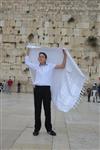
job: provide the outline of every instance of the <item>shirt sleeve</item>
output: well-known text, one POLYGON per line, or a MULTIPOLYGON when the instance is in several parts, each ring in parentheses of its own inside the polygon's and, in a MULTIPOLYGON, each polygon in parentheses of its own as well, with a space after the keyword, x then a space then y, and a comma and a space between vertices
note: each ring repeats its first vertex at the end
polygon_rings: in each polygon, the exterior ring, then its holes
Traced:
POLYGON ((50 66, 51 69, 54 69, 55 68, 57 64, 55 64, 51 63, 50 66))
POLYGON ((32 69, 36 69, 37 68, 37 64, 31 62, 30 58, 28 57, 30 56, 25 56, 25 63, 28 67, 32 69))

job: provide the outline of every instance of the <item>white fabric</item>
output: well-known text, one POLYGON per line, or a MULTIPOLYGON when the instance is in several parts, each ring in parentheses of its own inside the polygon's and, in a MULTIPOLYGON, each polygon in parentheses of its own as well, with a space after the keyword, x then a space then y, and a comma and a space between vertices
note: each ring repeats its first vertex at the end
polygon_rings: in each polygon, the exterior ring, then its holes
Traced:
POLYGON ((54 67, 57 65, 49 63, 44 65, 40 65, 39 63, 32 63, 30 59, 29 60, 29 56, 26 56, 25 59, 25 64, 29 66, 29 67, 35 71, 35 78, 33 75, 32 78, 34 78, 33 85, 47 86, 51 86, 52 84, 53 73, 54 67))
POLYGON ((31 61, 29 56, 25 56, 25 64, 27 65, 32 69, 36 70, 36 69, 38 65, 38 63, 35 63, 31 61))
MULTIPOLYGON (((65 69, 55 69, 54 72, 53 77, 53 81, 51 87, 52 99, 53 103, 57 106, 58 109, 64 112, 67 112, 74 107, 77 101, 79 100, 80 94, 81 91, 85 81, 85 77, 83 73, 81 71, 77 65, 74 60, 69 53, 68 49, 65 49, 65 50, 67 54, 67 61, 65 69)), ((45 52, 48 56, 48 62, 52 63, 57 64, 61 63, 63 58, 62 48, 50 48, 40 47, 34 46, 30 44, 30 45, 26 46, 31 50, 29 56, 31 61, 38 62, 37 58, 40 51, 45 52)), ((34 80, 33 75, 34 77, 34 72, 31 68, 30 70, 32 77, 33 82, 34 80)))
POLYGON ((92 93, 93 91, 93 96, 95 99, 97 91, 97 90, 93 90, 92 93))

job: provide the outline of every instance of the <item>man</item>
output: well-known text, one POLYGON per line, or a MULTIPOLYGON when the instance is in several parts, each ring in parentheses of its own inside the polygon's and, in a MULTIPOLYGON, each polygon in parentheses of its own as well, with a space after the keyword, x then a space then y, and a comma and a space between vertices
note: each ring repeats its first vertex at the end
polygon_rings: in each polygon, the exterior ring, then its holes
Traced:
POLYGON ((17 93, 20 93, 21 91, 21 85, 20 81, 18 81, 17 86, 17 93))
POLYGON ((90 102, 91 92, 91 88, 88 88, 87 90, 88 102, 90 102))
POLYGON ((2 91, 3 87, 3 85, 1 81, 0 83, 0 93, 2 91))
POLYGON ((11 89, 13 84, 13 81, 10 76, 9 79, 7 82, 8 93, 12 94, 11 93, 11 89))
MULTIPOLYGON (((61 69, 65 68, 67 55, 64 49, 63 51, 64 57, 62 63, 57 65, 55 64, 47 63, 47 54, 43 52, 40 52, 38 58, 39 63, 38 64, 30 62, 29 56, 26 56, 25 59, 25 64, 29 66, 32 70, 33 68, 36 74, 35 77, 34 86, 35 84, 34 93, 34 97, 35 119, 35 128, 33 134, 35 136, 37 136, 39 133, 41 126, 41 110, 42 102, 43 100, 43 104, 45 113, 45 127, 49 135, 56 136, 56 133, 52 130, 51 117, 51 94, 50 87, 52 82, 53 70, 56 69, 61 69)), ((28 49, 27 55, 29 55, 29 51, 28 49)))
POLYGON ((95 103, 97 100, 97 83, 94 83, 92 88, 92 92, 93 102, 95 103))
POLYGON ((98 89, 98 94, 100 100, 100 84, 99 82, 98 89))
POLYGON ((3 87, 3 92, 6 92, 7 84, 5 80, 4 79, 2 83, 3 87))

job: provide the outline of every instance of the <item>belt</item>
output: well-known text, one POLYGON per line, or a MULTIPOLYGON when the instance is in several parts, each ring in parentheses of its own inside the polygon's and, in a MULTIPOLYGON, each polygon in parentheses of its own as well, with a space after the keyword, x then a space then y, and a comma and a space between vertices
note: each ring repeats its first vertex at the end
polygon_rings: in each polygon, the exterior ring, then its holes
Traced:
POLYGON ((38 88, 42 87, 46 87, 50 88, 50 86, 48 85, 35 85, 35 87, 40 87, 38 88))

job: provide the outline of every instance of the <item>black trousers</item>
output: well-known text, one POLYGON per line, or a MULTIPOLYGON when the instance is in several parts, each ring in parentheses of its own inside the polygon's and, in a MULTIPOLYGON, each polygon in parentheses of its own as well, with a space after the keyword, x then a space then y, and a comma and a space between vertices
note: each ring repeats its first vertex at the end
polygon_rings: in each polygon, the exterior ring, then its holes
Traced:
POLYGON ((35 131, 39 131, 41 127, 41 115, 42 101, 43 103, 44 110, 45 116, 45 127, 47 131, 48 131, 52 130, 51 117, 51 95, 50 86, 35 86, 34 91, 34 100, 35 116, 35 131))
POLYGON ((91 94, 88 94, 88 102, 90 102, 90 100, 91 94))

